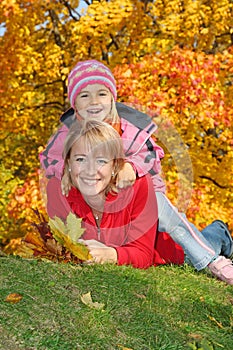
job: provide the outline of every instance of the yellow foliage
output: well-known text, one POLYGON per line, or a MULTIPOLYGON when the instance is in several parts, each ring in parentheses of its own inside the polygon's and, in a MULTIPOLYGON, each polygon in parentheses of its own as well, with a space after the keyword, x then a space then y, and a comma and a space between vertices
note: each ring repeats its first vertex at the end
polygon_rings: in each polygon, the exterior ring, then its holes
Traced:
MULTIPOLYGON (((118 84, 118 94, 121 99, 159 116, 156 120, 171 121, 188 149, 193 163, 195 190, 203 180, 200 176, 207 175, 223 188, 213 197, 213 191, 207 195, 219 210, 224 213, 232 209, 232 151, 233 143, 232 128, 233 122, 232 111, 233 89, 232 80, 233 68, 232 25, 232 13, 233 5, 231 0, 195 1, 190 0, 142 1, 127 0, 91 1, 84 15, 77 6, 82 3, 77 0, 65 1, 32 0, 10 1, 3 0, 0 4, 0 20, 6 30, 0 37, 0 78, 1 162, 1 174, 0 206, 3 220, 0 233, 0 240, 5 243, 13 237, 23 236, 29 231, 32 218, 30 207, 43 208, 39 185, 37 185, 39 164, 38 154, 58 125, 60 116, 69 106, 66 86, 68 73, 78 60, 95 58, 105 62, 114 70, 118 84), (203 137, 203 133, 216 131, 219 136, 203 137), (212 156, 210 169, 206 169, 206 159, 210 161, 208 155, 212 156)), ((169 194, 175 199, 177 193, 175 189, 180 180, 175 177, 176 169, 173 165, 171 179, 172 186, 168 184, 169 194)), ((166 155, 163 166, 165 175, 170 169, 171 155, 166 155)), ((200 216, 205 219, 205 210, 200 216)), ((213 189, 219 188, 216 184, 213 189)), ((212 180, 205 179, 208 183, 212 180)))

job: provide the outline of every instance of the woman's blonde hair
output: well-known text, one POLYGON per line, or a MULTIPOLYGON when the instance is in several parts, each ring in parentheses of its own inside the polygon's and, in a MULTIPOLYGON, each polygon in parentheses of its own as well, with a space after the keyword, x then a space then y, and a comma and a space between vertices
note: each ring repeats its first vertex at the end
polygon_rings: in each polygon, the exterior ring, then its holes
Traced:
POLYGON ((110 191, 113 192, 117 192, 116 185, 116 179, 119 172, 122 168, 124 164, 124 158, 125 158, 123 146, 122 141, 119 134, 112 126, 107 123, 102 121, 92 120, 85 120, 81 121, 75 120, 70 129, 68 133, 64 144, 63 157, 65 164, 65 171, 67 171, 69 167, 68 164, 70 157, 71 150, 74 144, 82 137, 82 141, 88 149, 90 149, 93 153, 101 147, 104 156, 108 157, 109 159, 113 160, 113 172, 114 174, 111 178, 108 188, 106 189, 106 193, 110 191))

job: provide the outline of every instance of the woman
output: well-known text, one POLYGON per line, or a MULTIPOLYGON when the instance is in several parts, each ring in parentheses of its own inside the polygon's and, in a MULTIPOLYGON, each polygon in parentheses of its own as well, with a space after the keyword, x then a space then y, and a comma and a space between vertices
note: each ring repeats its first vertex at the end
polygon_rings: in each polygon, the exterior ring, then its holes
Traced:
POLYGON ((66 198, 72 210, 77 216, 82 218, 86 230, 83 236, 83 241, 88 246, 94 262, 100 263, 109 262, 132 265, 139 268, 146 268, 150 266, 165 263, 183 263, 184 257, 183 250, 168 237, 161 234, 157 238, 157 208, 155 195, 152 182, 149 175, 137 179, 133 185, 117 192, 116 179, 124 164, 124 152, 121 139, 117 131, 105 122, 95 121, 88 121, 83 124, 77 122, 72 126, 65 143, 63 155, 65 162, 65 172, 69 173, 72 187, 66 198))

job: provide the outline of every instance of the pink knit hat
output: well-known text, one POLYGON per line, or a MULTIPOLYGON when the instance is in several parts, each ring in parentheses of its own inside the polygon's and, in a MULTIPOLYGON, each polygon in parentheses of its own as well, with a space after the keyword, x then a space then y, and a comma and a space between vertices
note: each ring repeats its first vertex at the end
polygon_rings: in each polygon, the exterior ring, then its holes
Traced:
POLYGON ((88 61, 79 62, 73 69, 70 73, 68 77, 68 97, 71 105, 74 109, 75 104, 75 100, 77 96, 83 88, 90 84, 102 84, 106 86, 111 92, 115 101, 117 96, 116 83, 113 75, 110 69, 106 66, 100 62, 96 60, 86 60, 88 61))

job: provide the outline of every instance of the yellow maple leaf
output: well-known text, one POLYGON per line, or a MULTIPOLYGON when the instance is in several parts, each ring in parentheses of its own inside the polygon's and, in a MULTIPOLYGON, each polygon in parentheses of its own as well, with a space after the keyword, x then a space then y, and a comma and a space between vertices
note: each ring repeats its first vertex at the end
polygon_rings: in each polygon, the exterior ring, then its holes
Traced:
POLYGON ((81 237, 84 231, 84 230, 81 226, 82 219, 81 218, 77 218, 75 214, 71 213, 69 213, 69 215, 67 217, 67 233, 70 238, 75 242, 81 237))
POLYGON ((83 261, 90 260, 91 256, 87 247, 83 244, 78 242, 78 240, 82 235, 84 230, 81 226, 81 219, 76 217, 73 213, 69 213, 65 224, 60 218, 56 217, 53 219, 49 218, 49 225, 51 229, 54 238, 63 246, 74 255, 78 258, 83 261))

